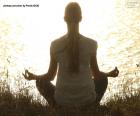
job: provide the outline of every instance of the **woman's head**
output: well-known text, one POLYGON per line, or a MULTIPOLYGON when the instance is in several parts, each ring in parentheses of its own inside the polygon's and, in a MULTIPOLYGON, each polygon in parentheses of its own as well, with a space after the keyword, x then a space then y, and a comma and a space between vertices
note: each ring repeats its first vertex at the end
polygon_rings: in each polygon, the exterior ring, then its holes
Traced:
POLYGON ((65 14, 64 18, 67 23, 79 23, 80 22, 82 18, 81 9, 78 3, 74 2, 72 2, 68 4, 65 9, 65 14))

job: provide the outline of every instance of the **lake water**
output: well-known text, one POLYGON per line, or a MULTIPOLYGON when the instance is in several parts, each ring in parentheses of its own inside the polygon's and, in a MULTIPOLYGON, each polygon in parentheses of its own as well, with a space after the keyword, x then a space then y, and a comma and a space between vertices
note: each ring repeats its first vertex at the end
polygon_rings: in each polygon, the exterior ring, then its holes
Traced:
MULTIPOLYGON (((120 1, 112 8, 116 10, 104 9, 107 7, 103 6, 101 7, 105 10, 105 14, 100 12, 103 10, 99 10, 98 15, 93 16, 93 22, 91 19, 86 22, 81 24, 81 32, 86 35, 98 41, 98 60, 99 66, 101 70, 106 72, 112 69, 117 66, 120 72, 119 76, 116 78, 109 78, 109 83, 107 91, 103 100, 104 101, 109 98, 114 94, 118 94, 120 95, 125 92, 132 91, 136 91, 140 89, 140 5, 135 6, 131 4, 127 4, 123 2, 120 1)), ((37 74, 41 74, 46 72, 48 68, 49 62, 49 51, 50 43, 57 37, 63 33, 66 27, 64 26, 63 22, 57 23, 59 22, 54 22, 55 25, 58 24, 58 27, 63 27, 61 30, 57 28, 54 31, 51 27, 42 28, 44 23, 36 22, 29 23, 32 21, 27 19, 29 18, 22 19, 24 17, 21 17, 21 20, 16 20, 12 21, 8 19, 0 20, 0 62, 1 60, 0 69, 0 73, 1 79, 0 77, 1 82, 6 81, 10 86, 11 90, 17 93, 21 92, 27 89, 32 93, 39 98, 38 93, 35 87, 34 81, 28 82, 22 77, 22 73, 25 67, 26 68, 33 72, 37 74), (35 24, 39 27, 33 30, 35 24), (41 33, 39 35, 37 30, 44 30, 39 32, 41 33), (47 40, 43 38, 55 38, 47 40), (57 33, 52 33, 55 31, 57 33)), ((34 19, 36 15, 33 15, 32 19, 34 19)), ((46 18, 42 21, 44 21, 48 18, 46 18)))

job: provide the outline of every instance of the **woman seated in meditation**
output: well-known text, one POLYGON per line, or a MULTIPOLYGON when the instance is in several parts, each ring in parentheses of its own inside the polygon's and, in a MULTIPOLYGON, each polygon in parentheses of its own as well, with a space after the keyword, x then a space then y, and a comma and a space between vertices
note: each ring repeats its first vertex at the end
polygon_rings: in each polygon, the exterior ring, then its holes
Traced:
POLYGON ((63 36, 55 40, 51 43, 50 50, 50 65, 47 73, 41 75, 37 75, 32 73, 27 70, 26 69, 23 75, 24 75, 25 79, 30 80, 36 80, 36 85, 38 89, 41 94, 48 102, 48 104, 52 106, 57 105, 64 107, 67 106, 73 107, 74 106, 82 106, 90 104, 99 104, 106 90, 108 83, 108 77, 117 77, 119 73, 117 67, 110 71, 105 73, 105 72, 100 71, 100 70, 98 66, 96 55, 97 57, 97 46, 98 46, 96 41, 90 38, 86 37, 79 32, 79 23, 82 19, 82 16, 81 9, 78 3, 74 2, 71 2, 66 6, 64 19, 67 25, 67 33, 63 36), (55 77, 57 74, 57 78, 56 85, 53 85, 51 82, 55 77))

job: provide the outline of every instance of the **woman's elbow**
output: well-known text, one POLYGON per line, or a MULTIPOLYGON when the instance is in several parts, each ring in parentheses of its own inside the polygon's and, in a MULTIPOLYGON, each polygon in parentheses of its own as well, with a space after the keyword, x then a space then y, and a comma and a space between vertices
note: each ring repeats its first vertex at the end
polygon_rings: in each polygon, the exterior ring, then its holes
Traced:
POLYGON ((96 72, 93 71, 92 73, 95 79, 97 79, 101 77, 102 75, 100 71, 96 71, 96 72))

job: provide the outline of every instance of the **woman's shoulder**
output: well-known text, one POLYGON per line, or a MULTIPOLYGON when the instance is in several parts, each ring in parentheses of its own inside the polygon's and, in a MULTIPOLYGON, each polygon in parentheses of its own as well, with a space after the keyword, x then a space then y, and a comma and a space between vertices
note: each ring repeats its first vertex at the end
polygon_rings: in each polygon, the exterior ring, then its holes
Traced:
POLYGON ((86 43, 90 45, 97 46, 97 41, 91 38, 81 35, 81 39, 85 42, 83 43, 86 43))
POLYGON ((66 42, 66 35, 64 35, 60 37, 51 42, 51 46, 50 47, 52 51, 57 51, 65 46, 66 42))
POLYGON ((60 37, 51 42, 52 45, 57 45, 62 43, 65 42, 66 38, 65 40, 66 36, 67 35, 64 35, 60 37))

